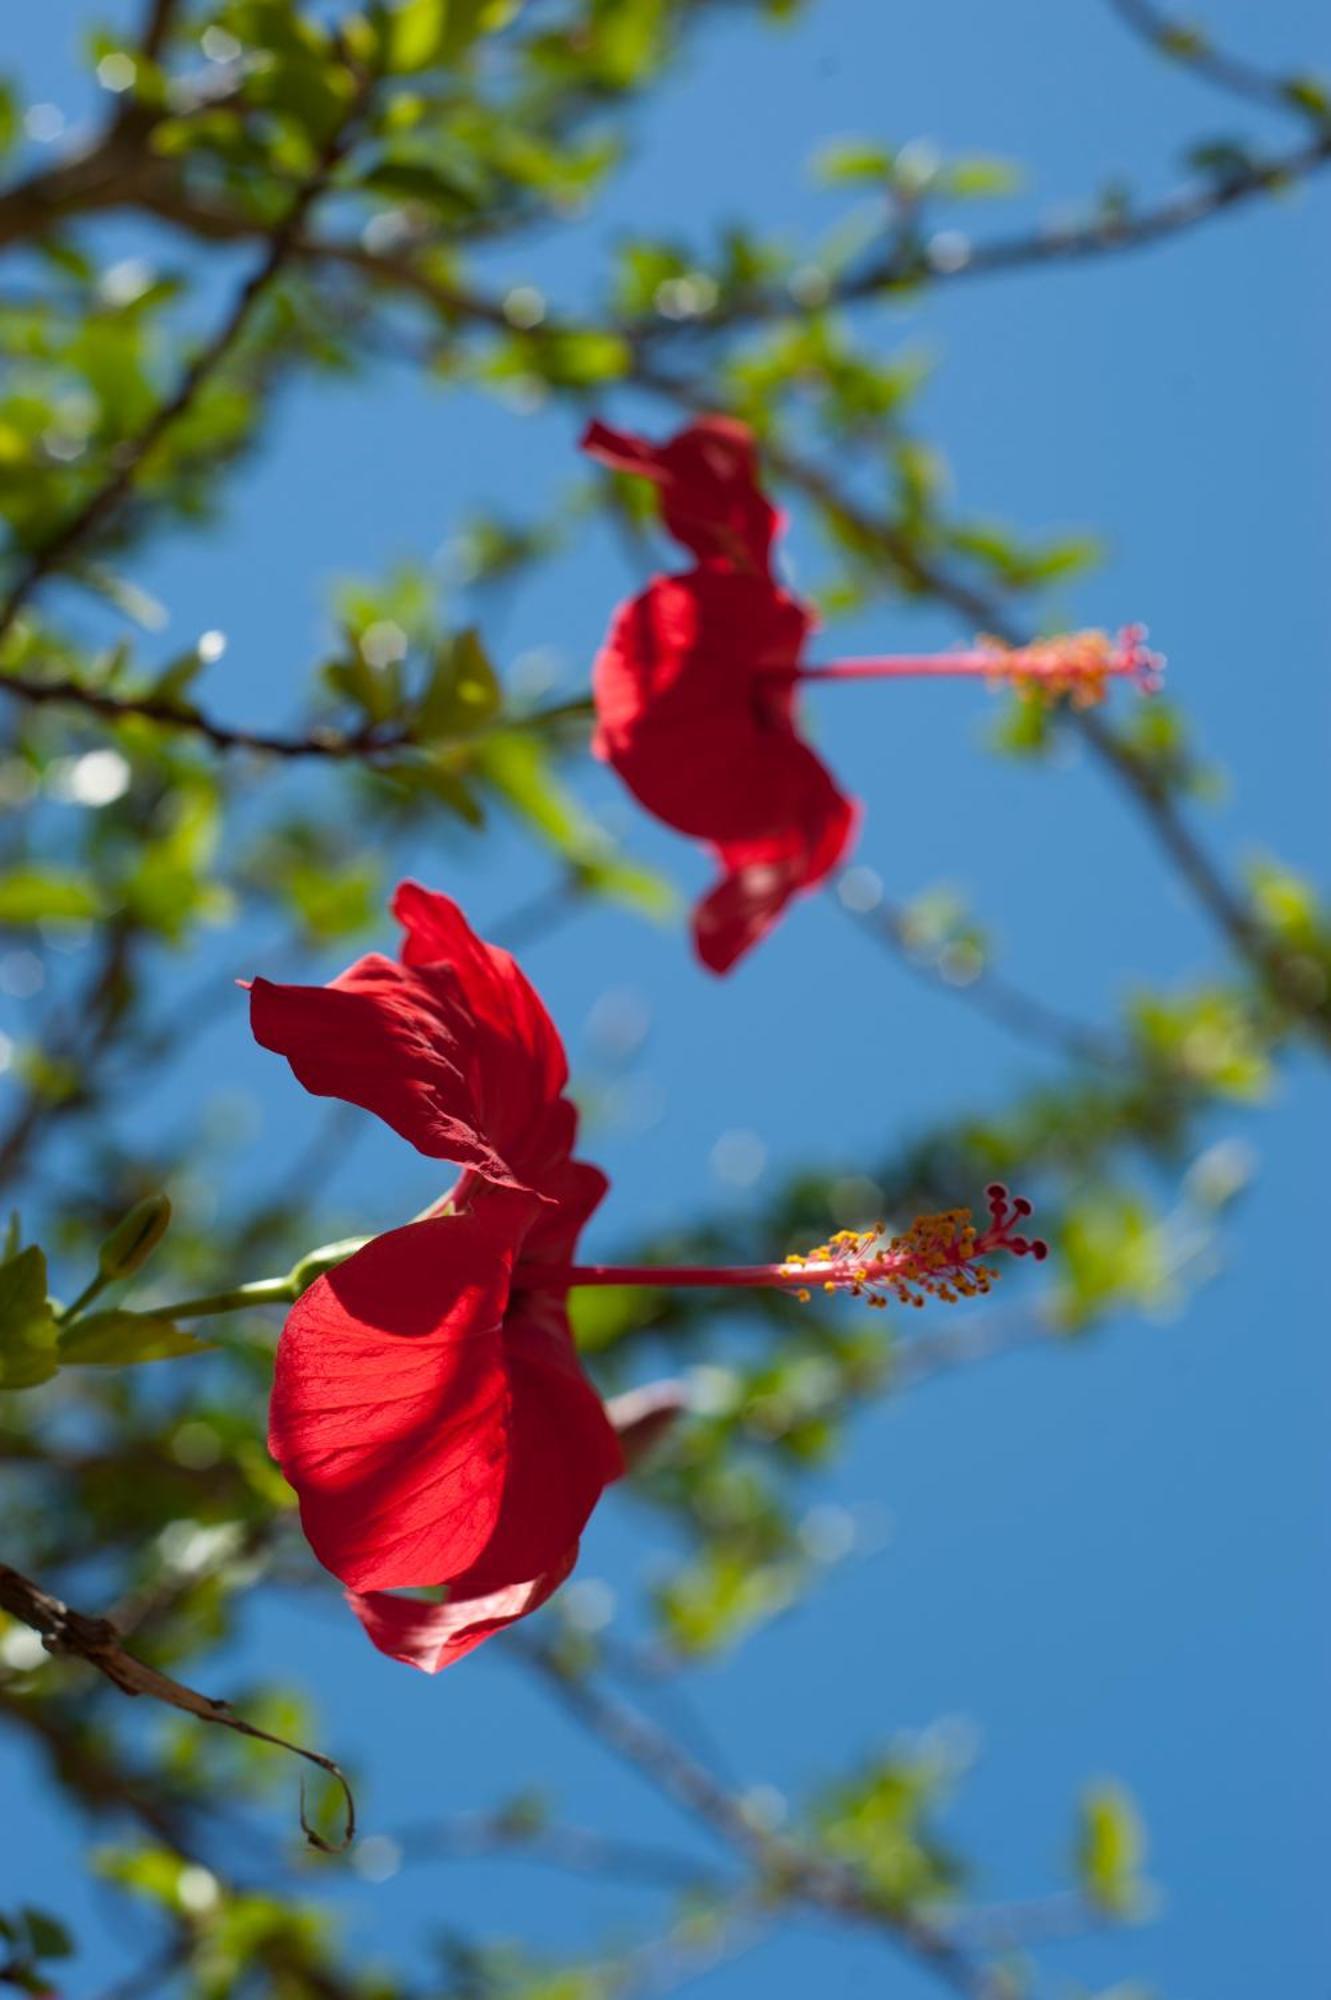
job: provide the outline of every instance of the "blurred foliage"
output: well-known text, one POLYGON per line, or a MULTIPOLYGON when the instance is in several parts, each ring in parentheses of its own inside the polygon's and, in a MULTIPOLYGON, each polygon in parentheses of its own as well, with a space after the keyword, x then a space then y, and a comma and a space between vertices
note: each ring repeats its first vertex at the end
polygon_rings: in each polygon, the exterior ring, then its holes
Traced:
MULTIPOLYGON (((95 129, 68 145, 17 77, 0 89, 0 243, 9 261, 1 303, 0 966, 17 1024, 1 1041, 0 1187, 19 1207, 0 1254, 0 1488, 7 1563, 109 1610, 142 1660, 180 1675, 235 1638, 252 1591, 325 1591, 263 1437, 276 1299, 294 1296, 364 1222, 327 1202, 320 1179, 339 1127, 284 1170, 256 1177, 205 1102, 184 1127, 163 1114, 162 1082, 214 1062, 208 1036, 257 962, 321 978, 331 951, 375 932, 401 854, 421 830, 461 864, 503 817, 550 859, 543 923, 604 897, 637 919, 673 920, 675 897, 580 801, 590 709, 583 676, 536 702, 494 639, 506 601, 597 516, 639 553, 656 541, 644 483, 571 471, 567 492, 452 523, 444 556, 337 583, 317 657, 281 668, 282 728, 222 712, 217 631, 172 651, 142 576, 163 533, 197 534, 232 505, 292 386, 332 374, 367 385, 389 355, 446 392, 492 395, 517 416, 554 401, 574 424, 621 385, 653 398, 661 427, 696 406, 732 408, 759 433, 773 475, 821 531, 815 597, 830 616, 886 600, 929 600, 985 631, 1052 614, 1098 551, 1087 533, 1047 535, 960 510, 922 398, 936 357, 855 308, 914 296, 972 269, 1047 261, 1050 233, 985 238, 989 209, 1022 199, 1021 164, 875 134, 829 141, 811 165, 832 219, 809 244, 733 218, 710 233, 624 234, 588 297, 560 300, 492 273, 588 213, 626 155, 635 110, 694 37, 728 14, 780 28, 792 0, 388 0, 331 8, 291 0, 161 0, 117 32, 89 23, 87 58, 102 95, 95 129), (291 1274, 196 1333, 174 1305, 278 1271, 291 1274), (274 268, 226 341, 218 298, 270 253, 274 268)), ((636 1262, 766 1261, 839 1229, 951 1206, 1001 1175, 1035 1197, 1054 1255, 1044 1284, 1016 1275, 981 1312, 910 1325, 754 1291, 722 1315, 704 1295, 609 1288, 575 1295, 578 1336, 607 1393, 667 1370, 686 1379, 691 1409, 630 1485, 668 1550, 614 1622, 573 1586, 545 1617, 555 1673, 585 1695, 627 1673, 646 1703, 694 1662, 740 1645, 872 1542, 860 1517, 819 1494, 864 1407, 985 1356, 1036 1343, 1066 1356, 1131 1315, 1161 1316, 1213 1268, 1249 1166, 1230 1124, 1267 1096, 1293 1041, 1331 1033, 1331 918, 1317 888, 1269 855, 1210 903, 1233 961, 1189 985, 1132 994, 1100 1060, 1051 1045, 1058 1071, 863 1161, 809 1165, 745 1213, 682 1220, 624 1253, 636 1262)), ((11 1617, 0 1618, 0 1722, 39 1756, 49 1785, 95 1832, 98 1874, 143 1928, 143 1992, 401 2000, 421 1990, 405 1973, 349 1952, 328 1911, 349 1867, 375 1882, 394 1843, 373 1832, 345 1864, 292 1855, 286 1775, 265 1747, 138 1707, 11 1617)), ((599 2000, 676 1983, 805 1905, 876 1925, 890 1946, 946 1972, 984 1868, 937 1828, 960 1763, 941 1737, 874 1751, 815 1790, 787 1836, 751 1798, 716 1805, 736 1866, 715 1880, 688 1854, 659 1936, 558 1963, 491 1939, 442 1939, 436 1989, 462 2000, 599 2000)), ((1216 800, 1219 783, 1175 701, 1152 700, 1088 735, 1147 822, 1216 800)), ((1128 1794, 1107 1783, 1084 1794, 1066 1894, 1100 1920, 1141 1914, 1144 1836, 1128 1794)), ((923 889, 904 909, 899 940, 913 966, 982 1004, 999 969, 988 923, 956 891, 923 889)), ((1226 137, 1191 147, 1193 221, 1285 183, 1297 168, 1250 139, 1226 137)), ((0 1910, 0 1984, 49 1994, 77 1943, 54 1914, 0 1910)), ((1150 239, 1154 212, 1116 181, 1067 229, 1079 255, 1150 239)), ((1012 700, 993 731, 998 752, 1037 760, 1082 725, 1055 706, 1012 700)), ((1308 172, 1325 156, 1326 88, 1306 73, 1274 80, 1308 172)), ((497 1812, 494 1844, 587 1854, 547 1802, 497 1812)), ((318 1709, 285 1683, 236 1696, 259 1727, 311 1741, 318 1709)), ((1169 28, 1161 52, 1198 65, 1215 55, 1198 31, 1169 28)), ((994 1982, 961 1990, 1016 1996, 1029 1986, 1004 1947, 994 1982)))

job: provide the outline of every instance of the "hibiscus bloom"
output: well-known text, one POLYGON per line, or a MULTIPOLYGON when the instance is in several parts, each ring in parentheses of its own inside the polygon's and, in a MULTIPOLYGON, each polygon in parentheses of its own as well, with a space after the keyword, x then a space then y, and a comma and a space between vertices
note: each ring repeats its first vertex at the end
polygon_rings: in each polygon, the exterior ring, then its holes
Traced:
POLYGON ((638 473, 657 485, 664 526, 696 558, 692 569, 655 579, 617 611, 591 676, 598 723, 592 745, 654 816, 711 846, 722 874, 694 911, 693 933, 698 956, 713 972, 724 973, 769 930, 795 894, 817 887, 845 856, 858 827, 858 806, 842 792, 797 727, 796 694, 800 682, 972 674, 1040 697, 1065 696, 1080 707, 1102 698, 1109 678, 1128 677, 1147 690, 1158 684, 1160 660, 1145 649, 1143 628, 1129 627, 1115 641, 1096 631, 1011 649, 989 639, 961 651, 808 665, 803 650, 815 622, 809 606, 782 588, 771 572, 771 550, 782 520, 761 490, 753 440, 742 424, 705 416, 661 446, 595 422, 583 436, 583 449, 617 470, 638 473))
POLYGON ((278 1342, 269 1446, 298 1496, 303 1528, 317 1557, 347 1586, 349 1600, 374 1644, 389 1656, 434 1673, 547 1600, 573 1569, 583 1528, 603 1490, 656 1442, 684 1405, 676 1383, 629 1391, 605 1407, 580 1370, 565 1301, 573 1285, 779 1289, 807 1299, 814 1287, 878 1305, 972 1298, 990 1287, 994 1254, 1044 1257, 1045 1245, 1018 1233, 1030 1206, 996 1183, 988 1192, 990 1223, 980 1230, 965 1209, 919 1218, 902 1234, 842 1231, 818 1249, 755 1267, 578 1265, 577 1238, 607 1188, 600 1171, 572 1157, 578 1120, 566 1096, 566 1055, 543 1004, 508 954, 479 940, 451 900, 405 883, 392 904, 406 932, 399 960, 371 954, 324 988, 253 982, 252 1025, 260 1044, 284 1055, 306 1089, 372 1110, 425 1155, 463 1163, 453 1192, 418 1220, 375 1239, 316 1280, 295 1303, 278 1342), (438 1600, 393 1594, 420 1587, 442 1591, 438 1600))
POLYGON ((451 900, 404 883, 392 906, 406 933, 399 961, 371 954, 323 988, 253 982, 250 1018, 259 1043, 285 1056, 306 1089, 369 1109, 428 1157, 454 1160, 465 1170, 446 1202, 423 1218, 376 1239, 310 1286, 291 1311, 278 1344, 269 1446, 299 1498, 303 1528, 318 1559, 348 1586, 349 1600, 376 1647, 433 1673, 546 1600, 574 1567, 581 1532, 601 1493, 624 1469, 614 1427, 577 1361, 562 1289, 531 1284, 532 1269, 570 1261, 578 1235, 607 1188, 600 1171, 572 1157, 578 1118, 567 1098, 565 1051, 541 1000, 508 954, 479 940, 451 900), (389 1592, 443 1586, 443 1602, 390 1596, 389 1592))

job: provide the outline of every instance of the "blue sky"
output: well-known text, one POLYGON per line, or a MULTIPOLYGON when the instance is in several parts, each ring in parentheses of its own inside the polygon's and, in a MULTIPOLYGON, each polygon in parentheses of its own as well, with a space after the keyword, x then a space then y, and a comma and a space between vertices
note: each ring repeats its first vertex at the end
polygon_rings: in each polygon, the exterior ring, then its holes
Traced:
MULTIPOLYGON (((1167 1325, 1117 1324, 1076 1352, 1005 1360, 865 1414, 848 1457, 810 1499, 877 1508, 890 1525, 878 1551, 840 1566, 807 1604, 698 1680, 698 1700, 742 1779, 797 1792, 900 1730, 960 1718, 981 1742, 954 1819, 991 1896, 1032 1893, 1060 1879, 1076 1789, 1091 1775, 1117 1774, 1142 1802, 1164 1902, 1150 1927, 1051 1951, 1049 1967, 1092 1988, 1134 1975, 1175 2000, 1323 1993, 1331 1941, 1324 1885, 1330 1524, 1325 1449, 1331 1385, 1319 1275, 1288 1244, 1313 1242, 1331 1097, 1325 1075, 1297 1060, 1264 1110, 1216 1124, 1252 1147, 1259 1175, 1232 1228, 1224 1271, 1167 1325)), ((1325 363, 1331 316, 1326 186, 1245 211, 1168 248, 1080 269, 968 282, 873 320, 885 348, 925 347, 937 360, 923 409, 966 509, 1034 530, 1099 532, 1109 559, 1059 607, 1076 624, 1148 620, 1202 741, 1233 781, 1206 832, 1231 863, 1264 848, 1311 867, 1326 850, 1331 399, 1325 363)), ((1159 190, 1182 140, 1264 126, 1144 56, 1097 0, 936 0, 927 8, 825 0, 792 28, 728 18, 707 32, 640 116, 633 160, 595 216, 533 252, 504 250, 497 267, 576 302, 606 243, 631 226, 703 233, 732 215, 808 236, 836 212, 807 176, 808 155, 828 136, 858 134, 1015 156, 1030 178, 1011 219, 1047 214, 1120 174, 1159 190)), ((855 1166, 940 1115, 997 1102, 1040 1064, 961 1008, 933 1000, 816 898, 725 984, 694 969, 679 933, 599 910, 537 944, 525 958, 583 1068, 595 1060, 608 995, 628 996, 647 1024, 630 1116, 593 1137, 615 1185, 592 1242, 599 1248, 714 1204, 757 1202, 781 1170, 809 1157, 855 1166), (767 1169, 747 1192, 717 1178, 713 1148, 734 1132, 757 1136, 767 1169), (831 1087, 826 1052, 862 1051, 865 1084, 831 1087)), ((971 689, 821 690, 815 724, 833 768, 868 804, 860 855, 900 898, 941 880, 964 886, 1023 981, 1075 1010, 1212 964, 1212 944, 1099 774, 1075 761, 1034 773, 984 756, 985 698, 971 689)), ((160 548, 144 577, 173 609, 172 639, 222 625, 231 642, 211 686, 220 713, 261 720, 280 713, 321 636, 330 578, 436 548, 475 505, 562 486, 576 430, 571 412, 518 415, 386 372, 366 390, 324 383, 293 395, 212 535, 160 548)), ((484 1654, 438 1683, 393 1670, 371 1652, 330 1594, 321 1607, 259 1602, 231 1671, 282 1670, 317 1681, 323 1739, 371 1769, 367 1823, 385 1827, 540 1782, 580 1821, 666 1833, 670 1817, 552 1718, 512 1668, 484 1654)), ((470 1865, 327 1883, 349 1926, 387 1952, 432 1925, 475 1922, 557 1951, 653 1905, 591 1883, 470 1865)), ((507 610, 500 657, 553 649, 563 683, 579 686, 611 604, 630 583, 611 539, 590 532, 507 610)), ((707 1975, 714 2000, 803 1994, 812 1979, 913 1999, 931 1988, 872 1944, 810 1928, 707 1975)), ((97 1897, 70 1879, 78 1831, 39 1802, 4 1894, 71 1911, 98 1945, 67 1982, 74 2000, 104 1983, 124 1952, 97 1897)), ((309 1135, 308 1108, 235 1018, 215 1031, 217 1092, 250 1121, 238 1173, 309 1135)), ((416 870, 461 897, 482 928, 542 886, 546 869, 507 838, 480 855, 423 845, 416 870)), ((1331 63, 1324 11, 1311 0, 1208 6, 1215 32, 1285 69, 1331 63)), ((349 1213, 388 1221, 434 1192, 420 1162, 367 1132, 335 1183, 349 1213)), ((73 66, 76 0, 46 0, 6 50, 32 87, 78 114, 88 95, 73 66)), ((588 771, 583 791, 634 847, 692 893, 706 864, 588 771)), ((652 1552, 654 1526, 617 1501, 589 1537, 582 1573, 623 1590, 652 1552)), ((957 625, 933 612, 878 611, 837 631, 838 651, 944 641, 957 625)), ((819 574, 817 540, 797 515, 790 560, 802 581, 819 574)), ((161 1115, 192 1119, 199 1101, 175 1083, 161 1115)), ((0 1788, 33 1767, 0 1744, 0 1788)))

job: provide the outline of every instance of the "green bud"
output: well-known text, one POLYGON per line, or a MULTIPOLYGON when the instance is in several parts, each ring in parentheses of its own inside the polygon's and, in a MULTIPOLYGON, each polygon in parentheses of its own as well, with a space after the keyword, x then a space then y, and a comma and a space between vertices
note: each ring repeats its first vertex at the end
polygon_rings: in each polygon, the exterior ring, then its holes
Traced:
POLYGON ((172 1210, 169 1198, 163 1193, 144 1198, 128 1213, 105 1240, 99 1250, 98 1265, 103 1280, 111 1281, 131 1276, 142 1267, 164 1236, 171 1222, 172 1210))
POLYGON ((299 1261, 290 1274, 290 1282, 293 1298, 298 1297, 320 1277, 344 1262, 372 1239, 366 1237, 344 1239, 315 1249, 299 1261))

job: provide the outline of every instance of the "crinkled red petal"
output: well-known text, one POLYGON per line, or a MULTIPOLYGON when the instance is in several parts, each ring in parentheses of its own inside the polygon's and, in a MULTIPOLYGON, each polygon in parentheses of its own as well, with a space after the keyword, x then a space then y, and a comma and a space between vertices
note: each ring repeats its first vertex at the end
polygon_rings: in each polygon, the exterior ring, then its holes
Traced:
POLYGON ((326 987, 286 986, 257 979, 251 990, 251 1023, 260 1044, 286 1056, 299 1081, 314 1094, 337 1097, 374 1112, 425 1155, 452 1160, 500 1184, 542 1189, 566 1164, 576 1136, 576 1111, 561 1094, 568 1077, 564 1048, 541 1000, 509 955, 479 939, 451 900, 409 882, 399 886, 392 907, 406 928, 401 964, 376 954, 362 959, 326 987))
POLYGON ((704 562, 715 561, 757 575, 767 573, 772 545, 783 519, 760 488, 754 439, 743 423, 713 415, 695 421, 662 446, 594 421, 583 435, 582 448, 611 468, 644 476, 659 486, 663 521, 672 536, 704 562))
POLYGON ((255 978, 250 994, 252 1032, 262 1046, 286 1057, 297 1080, 314 1095, 338 1098, 372 1112, 426 1156, 454 1161, 502 1184, 518 1184, 518 1177, 489 1136, 467 1005, 455 977, 445 967, 412 971, 375 953, 358 961, 328 986, 286 985, 255 978))
POLYGON ((794 895, 815 888, 838 863, 853 841, 859 818, 858 806, 839 793, 828 778, 826 795, 818 805, 811 790, 805 795, 806 821, 781 841, 718 845, 718 857, 726 871, 717 885, 696 905, 693 921, 694 942, 700 958, 713 972, 725 973, 770 930, 794 895))
POLYGON ((576 1562, 579 1547, 575 1542, 554 1569, 539 1578, 500 1589, 485 1596, 462 1598, 452 1595, 443 1603, 394 1596, 383 1592, 347 1593, 348 1601, 373 1644, 388 1657, 432 1675, 457 1662, 492 1635, 539 1608, 565 1580, 576 1562))

